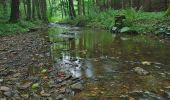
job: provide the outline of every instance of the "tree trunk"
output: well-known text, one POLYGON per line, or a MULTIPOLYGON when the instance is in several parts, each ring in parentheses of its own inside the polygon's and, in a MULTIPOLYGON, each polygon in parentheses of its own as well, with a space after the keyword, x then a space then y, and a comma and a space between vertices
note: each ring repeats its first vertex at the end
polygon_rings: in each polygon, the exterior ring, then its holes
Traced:
POLYGON ((35 15, 36 15, 35 12, 36 8, 36 4, 35 0, 32 0, 32 18, 35 19, 36 18, 35 15))
POLYGON ((148 3, 149 8, 148 6, 148 11, 152 11, 152 0, 148 0, 149 4, 148 3))
POLYGON ((27 20, 31 20, 31 0, 27 0, 27 20))
POLYGON ((53 1, 49 0, 48 0, 49 4, 50 8, 49 6, 50 12, 50 17, 54 16, 53 15, 53 1))
POLYGON ((73 0, 68 0, 69 6, 69 15, 71 19, 74 19, 76 17, 76 13, 74 8, 74 4, 73 0))
POLYGON ((27 15, 26 6, 26 0, 23 0, 23 3, 25 16, 27 15))
POLYGON ((83 15, 83 4, 82 0, 78 0, 78 15, 81 16, 83 15))
POLYGON ((39 0, 35 0, 36 8, 38 19, 42 20, 40 19, 42 19, 41 15, 40 4, 39 0))
POLYGON ((86 15, 86 9, 85 0, 82 0, 83 8, 83 15, 86 15))
POLYGON ((20 6, 20 0, 12 0, 11 3, 11 11, 10 20, 9 21, 14 23, 18 22, 18 21, 20 17, 19 4, 20 6))
POLYGON ((168 7, 168 6, 167 3, 168 5, 168 0, 164 0, 165 9, 169 8, 168 7))
POLYGON ((42 19, 44 22, 48 22, 47 13, 47 5, 46 0, 41 0, 41 7, 42 11, 41 9, 42 13, 42 19))

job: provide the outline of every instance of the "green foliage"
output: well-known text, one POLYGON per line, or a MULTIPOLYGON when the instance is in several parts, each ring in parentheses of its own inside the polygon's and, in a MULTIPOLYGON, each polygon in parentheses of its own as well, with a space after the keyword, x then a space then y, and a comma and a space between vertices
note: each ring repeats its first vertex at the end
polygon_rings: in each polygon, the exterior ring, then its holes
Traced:
POLYGON ((17 23, 13 24, 14 23, 2 22, 1 20, 0 25, 0 35, 8 35, 12 34, 16 33, 14 34, 18 33, 22 33, 27 31, 31 28, 34 27, 40 23, 41 22, 37 22, 25 21, 21 21, 17 23))
POLYGON ((165 14, 165 16, 170 16, 170 4, 169 4, 168 8, 165 14))
POLYGON ((130 31, 130 28, 128 27, 123 27, 120 31, 121 33, 125 32, 130 31))
MULTIPOLYGON (((154 27, 153 26, 159 21, 163 19, 164 12, 144 12, 142 9, 138 10, 137 10, 133 8, 126 8, 128 9, 115 10, 111 9, 103 12, 90 12, 84 19, 86 19, 86 26, 91 27, 95 27, 105 29, 109 29, 113 26, 115 22, 114 21, 114 16, 117 15, 125 15, 126 18, 124 22, 124 26, 130 27, 130 29, 132 29, 137 30, 137 31, 142 33, 152 31, 154 27)), ((78 21, 83 20, 79 18, 78 18, 73 21, 73 23, 74 23, 78 21)))

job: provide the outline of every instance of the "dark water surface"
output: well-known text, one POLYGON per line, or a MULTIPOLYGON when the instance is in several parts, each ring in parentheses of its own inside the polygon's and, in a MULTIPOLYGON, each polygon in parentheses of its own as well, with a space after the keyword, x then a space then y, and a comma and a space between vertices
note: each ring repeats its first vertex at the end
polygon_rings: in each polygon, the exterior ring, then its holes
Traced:
POLYGON ((108 32, 100 30, 84 29, 80 29, 76 27, 59 26, 54 28, 49 29, 49 33, 50 39, 53 43, 51 47, 51 51, 53 55, 54 67, 63 67, 64 70, 70 71, 74 77, 82 77, 83 81, 84 90, 72 97, 75 100, 84 100, 88 99, 93 100, 115 100, 119 99, 128 100, 166 100, 170 99, 170 42, 165 40, 157 39, 145 36, 126 36, 128 35, 115 36, 108 32), (150 73, 147 75, 142 75, 134 71, 135 67, 139 67, 145 70, 150 73), (70 61, 74 62, 76 66, 70 65, 70 61))

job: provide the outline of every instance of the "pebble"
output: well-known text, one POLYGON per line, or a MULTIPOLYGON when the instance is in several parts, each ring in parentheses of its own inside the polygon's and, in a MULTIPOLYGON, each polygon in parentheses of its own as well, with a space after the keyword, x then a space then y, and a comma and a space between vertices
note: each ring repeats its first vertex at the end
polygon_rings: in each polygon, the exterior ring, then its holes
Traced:
POLYGON ((22 90, 29 88, 31 86, 32 82, 28 82, 19 86, 17 87, 22 90))
POLYGON ((3 94, 8 97, 11 97, 12 95, 13 94, 9 91, 5 92, 3 94))
POLYGON ((71 86, 72 89, 77 90, 83 90, 83 85, 79 82, 77 83, 76 83, 72 85, 71 86))
POLYGON ((1 91, 7 92, 10 91, 10 88, 5 86, 1 86, 0 88, 0 92, 1 91))
POLYGON ((21 97, 25 98, 23 99, 28 99, 29 97, 29 95, 27 94, 22 94, 21 97))
POLYGON ((1 83, 5 80, 2 79, 0 79, 0 83, 1 83))
POLYGON ((136 67, 132 69, 138 74, 141 75, 146 75, 150 73, 144 69, 140 67, 136 67))
POLYGON ((43 90, 40 92, 41 96, 46 97, 48 97, 52 95, 48 93, 47 92, 46 94, 44 90, 43 90))

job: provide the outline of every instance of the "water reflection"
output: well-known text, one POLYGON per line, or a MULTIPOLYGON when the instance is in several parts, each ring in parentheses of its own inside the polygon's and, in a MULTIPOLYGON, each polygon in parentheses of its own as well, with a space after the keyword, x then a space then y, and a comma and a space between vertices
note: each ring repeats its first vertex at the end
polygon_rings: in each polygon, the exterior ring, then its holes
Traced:
MULTIPOLYGON (((162 86, 166 86, 167 82, 164 83, 161 81, 166 79, 170 80, 170 76, 168 72, 170 71, 169 67, 170 63, 169 58, 170 60, 170 50, 169 52, 170 47, 168 41, 161 41, 153 39, 149 37, 143 36, 116 36, 104 31, 82 30, 78 32, 74 35, 69 36, 70 39, 62 34, 61 33, 69 31, 71 29, 54 28, 50 33, 50 41, 55 42, 52 47, 53 59, 56 61, 55 66, 71 72, 74 77, 82 77, 99 80, 95 82, 93 81, 85 84, 86 90, 79 95, 88 96, 96 96, 100 94, 112 96, 128 95, 128 93, 133 92, 129 95, 133 95, 134 91, 138 90, 147 91, 151 91, 158 94, 162 86), (150 75, 146 76, 140 76, 131 70, 135 67, 140 67, 150 72, 150 75), (153 63, 150 65, 146 65, 142 64, 142 61, 147 61, 153 63), (161 76, 163 72, 164 76, 161 76)), ((133 96, 138 99, 143 97, 133 96)))

